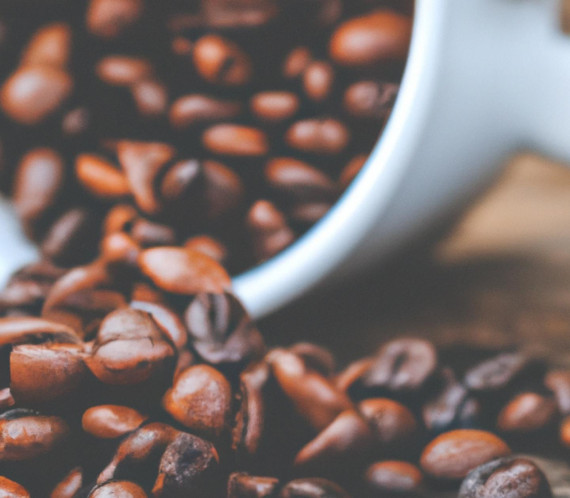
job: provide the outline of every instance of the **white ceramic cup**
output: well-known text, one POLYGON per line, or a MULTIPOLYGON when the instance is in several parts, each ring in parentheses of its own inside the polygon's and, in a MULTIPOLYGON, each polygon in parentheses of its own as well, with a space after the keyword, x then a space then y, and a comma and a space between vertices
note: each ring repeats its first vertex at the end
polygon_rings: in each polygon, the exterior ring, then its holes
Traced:
MULTIPOLYGON (((417 0, 411 48, 399 96, 387 126, 363 170, 325 218, 292 246, 267 262, 236 277, 233 282, 235 290, 255 317, 266 315, 317 286, 341 279, 369 267, 453 210, 463 206, 492 181, 504 159, 516 149, 530 148, 570 162, 570 38, 559 30, 559 0, 417 0)), ((0 280, 4 281, 13 270, 37 257, 35 250, 24 238, 8 207, 0 208, 0 224, 4 233, 0 247, 0 280)))

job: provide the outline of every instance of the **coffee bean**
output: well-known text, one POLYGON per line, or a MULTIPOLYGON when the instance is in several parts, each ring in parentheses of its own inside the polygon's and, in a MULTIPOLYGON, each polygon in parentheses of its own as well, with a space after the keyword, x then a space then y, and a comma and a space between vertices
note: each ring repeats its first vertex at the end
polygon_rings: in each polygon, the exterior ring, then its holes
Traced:
POLYGON ((86 107, 78 107, 65 113, 61 122, 61 130, 65 137, 71 138, 85 135, 89 129, 91 122, 91 113, 86 107))
POLYGON ((65 68, 69 61, 71 49, 71 30, 68 24, 60 23, 51 23, 37 30, 22 52, 21 65, 39 65, 52 66, 56 68, 65 68))
POLYGON ((239 101, 225 100, 202 94, 189 94, 181 97, 174 101, 169 111, 169 119, 173 128, 178 129, 185 129, 194 126, 216 121, 230 120, 239 116, 242 110, 242 105, 239 101))
POLYGON ((348 392, 351 387, 357 383, 361 378, 371 367, 375 359, 371 357, 369 358, 363 358, 350 364, 335 377, 335 385, 341 392, 348 392))
POLYGON ((260 120, 271 123, 284 121, 293 117, 298 111, 300 107, 300 102, 298 97, 292 92, 280 91, 267 91, 255 94, 250 101, 251 112, 260 120))
POLYGON ((30 498, 30 494, 24 487, 17 483, 5 477, 0 476, 0 496, 8 498, 30 498))
POLYGON ((487 463, 471 471, 462 484, 459 493, 459 498, 551 498, 553 495, 547 480, 542 471, 530 460, 522 458, 502 458, 487 463))
POLYGON ((365 164, 367 160, 367 155, 357 155, 352 159, 348 162, 344 169, 343 169, 339 178, 339 184, 342 190, 347 188, 350 183, 351 183, 361 170, 365 164))
POLYGON ((166 113, 168 106, 168 93, 165 85, 155 79, 151 78, 135 82, 130 88, 131 93, 138 111, 142 116, 151 118, 158 117, 166 113))
POLYGON ((529 432, 539 430, 544 428, 551 423, 556 414, 556 405, 555 401, 536 393, 529 392, 520 394, 507 403, 498 415, 497 426, 499 430, 509 432, 529 432))
POLYGON ((86 189, 99 198, 112 199, 124 197, 130 194, 129 185, 124 174, 116 167, 111 163, 103 158, 92 154, 81 154, 76 157, 75 168, 76 176, 78 180, 86 189))
POLYGON ((261 130, 256 128, 230 124, 218 124, 206 130, 203 135, 202 141, 206 149, 216 154, 241 157, 242 156, 249 157, 262 156, 268 153, 269 147, 265 133, 261 130))
POLYGON ((386 344, 379 350, 373 363, 362 379, 362 384, 369 389, 385 390, 389 392, 408 392, 420 390, 434 375, 437 365, 437 352, 431 343, 421 339, 406 338, 392 340, 386 344))
POLYGON ((54 416, 45 416, 29 410, 13 409, 0 415, 0 462, 29 460, 55 451, 66 439, 69 435, 70 429, 62 418, 54 416))
POLYGON ((491 460, 509 455, 511 451, 507 445, 499 438, 491 433, 479 430, 463 429, 445 433, 437 437, 427 445, 422 454, 420 462, 423 471, 431 477, 438 479, 451 480, 463 479, 472 469, 491 460))
POLYGON ((331 377, 335 369, 335 359, 331 351, 321 346, 306 342, 301 342, 295 344, 288 349, 301 358, 307 367, 320 373, 326 377, 331 377))
POLYGON ((278 7, 272 0, 256 0, 236 1, 228 2, 224 0, 210 0, 202 5, 203 22, 207 27, 214 28, 235 29, 254 28, 269 23, 278 12, 278 7))
POLYGON ((225 263, 228 257, 228 249, 218 240, 206 235, 197 235, 199 236, 192 237, 186 240, 183 246, 187 249, 200 252, 222 264, 225 263))
POLYGON ((293 206, 289 211, 289 216, 291 219, 291 223, 297 225, 301 225, 306 228, 309 228, 325 216, 332 206, 332 203, 328 202, 308 202, 306 203, 300 203, 293 206))
POLYGON ((345 109, 352 115, 358 118, 382 120, 386 119, 393 106, 399 89, 398 85, 392 83, 371 81, 362 81, 353 84, 345 91, 343 104, 345 109))
POLYGON ((285 78, 292 79, 297 78, 303 74, 313 59, 310 50, 306 47, 297 47, 291 51, 285 60, 282 71, 285 78))
POLYGON ((195 297, 187 308, 184 316, 186 325, 192 346, 201 357, 207 362, 215 365, 226 364, 244 364, 261 357, 265 349, 262 336, 241 304, 232 294, 226 292, 221 294, 200 294, 195 297))
POLYGON ((134 483, 127 481, 112 481, 96 487, 88 496, 88 498, 113 498, 117 497, 124 498, 147 498, 148 496, 146 492, 141 487, 134 483))
POLYGON ((321 119, 309 119, 297 122, 292 125, 286 133, 285 138, 286 143, 291 147, 300 151, 316 154, 332 155, 341 153, 347 146, 350 140, 350 133, 347 127, 342 123, 334 119, 326 118, 321 119))
POLYGON ((295 235, 288 225, 284 216, 273 204, 268 201, 260 200, 253 204, 247 214, 246 221, 247 228, 250 232, 255 255, 258 261, 262 261, 270 258, 295 241, 295 235))
POLYGON ((157 246, 172 245, 176 243, 176 234, 173 228, 167 225, 149 221, 149 220, 140 217, 132 222, 131 235, 134 241, 143 247, 152 247, 157 246))
POLYGON ((284 486, 279 495, 280 498, 349 498, 348 493, 336 484, 325 479, 317 478, 306 478, 304 479, 298 479, 291 481, 284 486))
POLYGON ((237 86, 246 84, 251 80, 253 71, 251 60, 247 54, 236 44, 229 40, 214 34, 210 34, 204 36, 196 41, 193 52, 193 58, 194 64, 199 75, 207 81, 213 83, 231 86, 237 86))
POLYGON ((351 67, 371 66, 389 60, 403 58, 407 52, 411 33, 411 23, 410 18, 389 10, 379 9, 368 14, 346 21, 337 28, 330 40, 329 51, 332 58, 338 64, 351 67))
POLYGON ((73 329, 63 324, 33 317, 8 317, 0 319, 0 347, 9 344, 42 343, 46 343, 51 342, 55 343, 76 344, 80 344, 80 339, 73 329))
POLYGON ((87 10, 86 17, 86 25, 89 32, 94 35, 106 39, 112 39, 122 35, 131 27, 139 21, 144 9, 144 4, 142 0, 90 0, 87 10))
POLYGON ((222 218, 237 209, 242 202, 244 195, 244 186, 238 175, 228 167, 216 161, 207 161, 203 162, 205 180, 204 195, 206 203, 206 207, 204 215, 206 220, 214 222, 222 218))
POLYGON ((0 389, 0 411, 4 411, 8 409, 13 407, 15 405, 15 401, 11 393, 10 388, 3 388, 5 389, 0 389))
POLYGON ((410 463, 402 461, 383 461, 374 463, 367 468, 365 475, 365 479, 366 485, 370 492, 382 496, 392 493, 404 496, 414 496, 414 492, 418 492, 422 486, 423 480, 423 476, 420 470, 414 465, 410 463))
POLYGON ((276 495, 279 483, 278 479, 270 477, 253 476, 240 472, 236 472, 229 475, 228 483, 227 498, 270 498, 276 495))
POLYGON ((231 412, 232 392, 229 382, 219 371, 206 365, 196 365, 188 368, 180 373, 175 379, 172 388, 167 391, 163 399, 163 407, 173 418, 194 432, 218 439, 228 429, 231 412))
POLYGON ((104 83, 114 86, 130 86, 147 79, 151 77, 153 73, 153 68, 148 60, 141 58, 118 55, 112 55, 104 58, 97 63, 96 68, 96 74, 104 83))
POLYGON ((219 293, 229 288, 231 284, 230 277, 219 263, 200 252, 174 247, 160 247, 143 251, 139 256, 138 261, 141 271, 153 281, 156 286, 166 291, 177 294, 197 294, 203 292, 219 293))
POLYGON ((332 90, 334 79, 334 71, 332 67, 328 62, 322 61, 316 61, 309 64, 306 68, 303 74, 303 86, 306 94, 312 101, 320 102, 328 98, 332 90))
POLYGON ((554 394, 556 398, 560 412, 565 415, 570 413, 570 371, 560 370, 558 371, 553 371, 548 373, 545 378, 545 384, 554 394))
POLYGON ((69 472, 55 487, 51 493, 50 498, 74 498, 83 486, 83 472, 80 467, 76 467, 69 472))
POLYGON ((384 452, 388 451, 392 452, 396 449, 403 447, 409 446, 411 438, 415 436, 418 426, 414 416, 410 410, 398 402, 383 398, 371 398, 360 402, 357 406, 359 411, 369 423, 373 430, 375 439, 380 443, 380 451, 384 452))
POLYGON ((186 328, 182 322, 181 318, 176 311, 165 304, 143 301, 135 301, 130 302, 130 307, 136 310, 143 311, 150 314, 163 333, 176 347, 178 351, 182 350, 186 346, 188 338, 186 328))
POLYGON ((137 411, 129 407, 116 405, 100 405, 91 407, 83 414, 81 423, 84 431, 98 438, 109 439, 119 438, 135 430, 148 418, 137 411))
POLYGON ((566 416, 563 420, 560 427, 560 439, 562 443, 565 447, 570 448, 570 417, 566 416))
POLYGON ((5 81, 0 90, 0 108, 12 119, 21 124, 30 126, 38 124, 54 113, 71 94, 73 87, 73 80, 67 72, 53 66, 33 65, 27 65, 18 69, 5 81))

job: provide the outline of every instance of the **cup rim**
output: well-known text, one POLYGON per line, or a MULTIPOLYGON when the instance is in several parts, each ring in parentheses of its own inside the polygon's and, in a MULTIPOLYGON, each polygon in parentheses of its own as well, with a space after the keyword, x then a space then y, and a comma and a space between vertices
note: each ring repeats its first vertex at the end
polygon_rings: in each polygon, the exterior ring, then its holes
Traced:
POLYGON ((445 3, 437 0, 419 1, 415 3, 411 42, 401 84, 391 116, 361 171, 325 216, 290 246, 272 258, 234 277, 232 281, 232 288, 255 319, 269 314, 310 290, 332 273, 342 272, 342 263, 364 240, 366 236, 385 214, 386 209, 411 162, 413 151, 425 127, 434 86, 440 42, 439 36, 445 3))

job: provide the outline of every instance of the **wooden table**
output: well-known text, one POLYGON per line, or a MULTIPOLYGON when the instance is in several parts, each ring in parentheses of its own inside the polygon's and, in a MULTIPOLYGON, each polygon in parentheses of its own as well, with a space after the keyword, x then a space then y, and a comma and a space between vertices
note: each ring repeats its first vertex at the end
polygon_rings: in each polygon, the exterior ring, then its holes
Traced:
MULTIPOLYGON (((474 345, 499 346, 517 344, 545 354, 555 363, 570 366, 570 169, 529 154, 523 154, 511 160, 499 182, 472 208, 443 240, 429 246, 419 245, 342 289, 334 289, 303 299, 262 322, 261 327, 272 344, 286 344, 299 340, 309 340, 328 345, 338 354, 342 363, 375 350, 382 341, 390 337, 402 335, 426 336, 443 345, 462 342, 474 345)), ((545 463, 555 482, 557 497, 570 497, 570 468, 562 459, 545 463)))

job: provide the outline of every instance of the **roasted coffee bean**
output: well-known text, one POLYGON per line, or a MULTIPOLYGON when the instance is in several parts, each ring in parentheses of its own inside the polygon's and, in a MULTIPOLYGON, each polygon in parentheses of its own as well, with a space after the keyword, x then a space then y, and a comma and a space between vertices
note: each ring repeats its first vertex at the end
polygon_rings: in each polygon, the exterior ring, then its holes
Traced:
POLYGON ((215 365, 224 364, 242 364, 260 358, 264 352, 265 348, 262 336, 241 304, 231 293, 226 292, 219 294, 198 294, 189 305, 185 313, 185 321, 192 346, 201 357, 207 362, 215 365))
POLYGON ((134 241, 141 245, 143 247, 148 247, 168 245, 172 245, 176 243, 176 234, 174 229, 170 226, 150 221, 143 218, 139 218, 132 222, 131 235, 134 241))
POLYGON ((78 107, 65 113, 61 121, 61 131, 65 137, 70 138, 81 136, 86 134, 89 129, 91 122, 91 113, 86 107, 78 107))
POLYGON ((113 481, 97 486, 94 490, 89 493, 88 498, 113 498, 117 497, 124 498, 147 498, 148 496, 146 492, 134 482, 126 481, 120 480, 122 481, 113 481))
POLYGON ((83 472, 80 467, 76 467, 69 472, 55 487, 51 493, 49 498, 74 498, 83 486, 83 472))
POLYGON ((3 411, 12 407, 15 405, 15 401, 11 393, 10 388, 3 388, 5 389, 0 389, 0 411, 3 411))
POLYGON ((192 198, 189 208, 195 208, 198 203, 195 201, 192 203, 193 198, 200 198, 201 194, 200 189, 204 187, 204 169, 202 164, 197 160, 190 159, 177 162, 168 169, 163 178, 160 187, 160 193, 165 203, 172 204, 182 203, 188 198, 192 198))
POLYGON ((334 79, 334 72, 332 67, 328 62, 322 61, 314 61, 307 66, 303 74, 303 87, 306 95, 313 101, 320 102, 328 98, 332 90, 334 79))
POLYGON ((373 434, 366 419, 354 410, 346 410, 338 415, 334 420, 311 441, 304 446, 295 457, 294 465, 301 468, 330 472, 347 470, 342 468, 350 462, 354 465, 360 462, 373 444, 373 434))
POLYGON ((335 385, 341 392, 347 392, 352 388, 371 367, 374 361, 374 358, 370 357, 360 359, 350 364, 335 377, 335 385))
POLYGON ((160 247, 143 251, 138 258, 139 267, 143 273, 150 278, 157 287, 171 293, 191 295, 206 292, 217 293, 222 292, 230 287, 231 283, 230 277, 220 264, 202 253, 176 247, 160 247))
POLYGON ((175 100, 170 108, 169 115, 170 122, 173 128, 178 129, 185 129, 193 126, 216 121, 230 120, 239 116, 242 110, 242 105, 239 101, 225 100, 202 94, 189 94, 175 100))
POLYGON ((63 324, 33 317, 9 317, 0 319, 0 347, 11 344, 42 343, 46 343, 51 342, 55 343, 80 344, 80 339, 76 333, 69 327, 63 324))
POLYGON ((365 481, 367 489, 376 496, 390 496, 391 492, 398 496, 414 496, 414 493, 420 491, 423 481, 423 476, 420 470, 414 465, 410 463, 402 461, 381 461, 373 464, 368 467, 365 474, 365 481))
POLYGON ((199 75, 207 81, 213 83, 231 86, 237 86, 246 84, 251 80, 253 72, 252 64, 248 54, 243 51, 238 45, 229 40, 214 34, 210 34, 204 36, 196 41, 193 51, 193 58, 194 64, 199 75))
POLYGON ((273 204, 268 201, 260 200, 254 203, 248 211, 246 225, 251 235, 252 243, 254 249, 254 253, 258 261, 262 261, 268 259, 282 250, 294 242, 295 238, 294 232, 287 224, 285 217, 273 204))
POLYGON ((431 343, 421 339, 406 338, 392 340, 386 344, 379 350, 373 363, 369 369, 362 377, 362 383, 365 388, 398 393, 414 392, 425 386, 435 373, 437 366, 437 352, 431 343))
POLYGON ((362 81, 352 85, 345 91, 343 104, 345 109, 352 115, 359 118, 382 120, 386 118, 394 104, 396 96, 398 92, 398 85, 391 83, 371 81, 362 81))
POLYGON ((115 199, 127 196, 130 192, 129 185, 125 176, 120 170, 107 160, 99 156, 91 154, 81 154, 76 157, 75 166, 75 172, 78 180, 86 189, 97 197, 107 199, 115 199))
POLYGON ((224 0, 211 0, 202 4, 202 21, 205 26, 211 28, 238 29, 253 28, 267 24, 278 13, 278 7, 272 0, 253 0, 228 2, 224 0))
POLYGON ((216 495, 215 489, 220 488, 220 479, 218 473, 219 455, 212 444, 191 434, 179 433, 167 447, 161 459, 157 478, 152 492, 153 496, 173 498, 182 498, 190 495, 199 498, 208 498, 216 495))
POLYGON ((21 345, 14 347, 10 355, 10 385, 11 393, 19 404, 36 404, 43 403, 71 395, 82 383, 85 378, 87 371, 83 358, 83 347, 76 344, 59 344, 43 344, 21 345))
POLYGON ((349 498, 348 493, 335 483, 322 478, 307 478, 303 479, 298 479, 291 481, 284 486, 279 495, 280 498, 349 498))
POLYGON ((5 477, 0 476, 0 497, 5 498, 30 498, 30 494, 24 487, 17 483, 5 477))
POLYGON ((139 114, 144 117, 151 118, 155 118, 164 115, 167 111, 169 101, 167 88, 162 82, 152 78, 137 81, 130 87, 130 91, 139 114))
POLYGON ((295 344, 288 349, 301 358, 307 367, 315 370, 326 377, 331 377, 335 369, 335 359, 331 351, 321 346, 306 342, 301 342, 295 344))
POLYGON ((445 433, 437 437, 427 445, 422 454, 420 461, 423 471, 431 477, 438 479, 451 480, 463 479, 469 472, 478 466, 497 458, 509 455, 511 451, 504 441, 491 433, 479 430, 463 429, 445 433))
POLYGON ((301 225, 308 228, 319 221, 319 220, 325 216, 332 206, 332 203, 326 202, 309 202, 305 203, 300 203, 293 206, 289 211, 289 215, 292 224, 301 225))
POLYGON ((54 416, 45 416, 29 410, 15 409, 0 414, 0 462, 29 460, 52 452, 62 445, 69 435, 70 430, 67 424, 62 418, 54 416))
POLYGON ((497 426, 499 430, 507 432, 527 432, 536 431, 545 428, 551 423, 557 412, 555 401, 536 393, 529 392, 520 394, 511 400, 506 404, 498 415, 497 426))
POLYGON ((90 0, 86 15, 86 25, 89 32, 96 36, 107 39, 112 39, 122 35, 131 27, 138 22, 143 12, 144 4, 143 0, 90 0))
POLYGON ((43 121, 55 112, 71 94, 73 87, 73 80, 67 72, 59 68, 47 65, 25 65, 16 70, 4 83, 0 90, 0 108, 13 120, 24 125, 36 125, 43 121))
POLYGON ((278 479, 270 477, 254 476, 241 472, 235 472, 230 475, 228 481, 227 498, 270 498, 276 495, 279 483, 278 479))
POLYGON ((228 257, 228 249, 218 240, 206 235, 197 235, 199 236, 192 237, 186 240, 184 247, 190 250, 201 252, 220 263, 224 263, 228 257))
POLYGON ((554 495, 544 474, 536 464, 530 460, 522 458, 503 458, 486 463, 471 471, 462 483, 459 493, 459 498, 550 498, 554 495))
POLYGON ((292 125, 286 133, 285 138, 286 143, 294 149, 304 152, 323 155, 333 155, 341 153, 347 146, 350 140, 350 132, 344 124, 337 120, 330 118, 325 118, 321 119, 309 119, 297 122, 292 125))
POLYGON ((175 310, 163 304, 145 301, 131 301, 130 306, 132 309, 143 311, 150 314, 163 333, 176 347, 179 352, 186 346, 188 338, 186 329, 181 319, 175 310))
POLYGON ((324 377, 318 373, 307 368, 302 359, 291 352, 276 349, 272 351, 268 357, 273 372, 280 386, 290 399, 300 415, 306 419, 316 430, 324 430, 341 412, 353 408, 350 400, 343 392, 339 391, 324 377))
POLYGON ((239 207, 243 200, 244 194, 244 186, 238 175, 228 167, 216 161, 205 161, 203 164, 205 180, 204 195, 206 203, 206 207, 204 215, 206 220, 211 221, 216 221, 231 213, 239 207))
POLYGON ((334 61, 340 65, 356 67, 370 66, 390 60, 403 58, 407 52, 411 33, 411 23, 410 18, 389 10, 379 9, 368 14, 346 21, 337 28, 330 40, 329 52, 334 61))
POLYGON ((148 60, 141 58, 118 55, 104 57, 96 66, 96 74, 104 83, 114 86, 130 86, 147 79, 151 77, 153 73, 153 68, 148 60))
POLYGON ((255 94, 250 101, 251 112, 259 119, 266 122, 280 122, 292 118, 298 111, 300 107, 300 102, 298 97, 292 92, 280 91, 267 91, 255 94))
POLYGON ((249 157, 262 156, 268 153, 269 147, 265 133, 260 129, 238 125, 230 124, 218 124, 206 130, 203 135, 202 140, 203 144, 210 152, 221 155, 234 156, 242 156, 249 157))
POLYGON ((149 314, 141 311, 126 308, 117 310, 106 316, 101 325, 93 344, 91 354, 86 357, 85 361, 92 373, 101 381, 108 384, 121 385, 130 385, 142 382, 154 375, 163 371, 173 362, 175 352, 173 347, 165 337, 156 323, 149 314))
POLYGON ((385 398, 371 398, 360 402, 357 406, 359 411, 369 423, 373 430, 375 439, 380 443, 379 452, 392 452, 396 449, 408 446, 418 430, 418 425, 412 412, 402 404, 385 398))
POLYGON ((570 448, 570 416, 566 416, 563 420, 560 427, 560 439, 562 443, 565 447, 570 448))
POLYGON ((52 66, 58 68, 65 68, 69 61, 71 49, 71 30, 68 24, 61 23, 51 23, 37 30, 24 49, 22 55, 20 63, 23 65, 41 65, 52 66))
POLYGON ((548 373, 545 378, 545 384, 554 394, 556 398, 559 410, 563 415, 570 414, 570 371, 562 370, 554 371, 548 373))
POLYGON ((188 368, 178 374, 171 389, 166 392, 163 399, 163 407, 173 418, 194 432, 208 437, 219 438, 229 427, 231 413, 232 395, 232 389, 227 379, 218 370, 206 365, 196 365, 188 368))
POLYGON ((339 184, 342 190, 346 189, 362 169, 367 160, 367 155, 359 155, 356 156, 348 162, 344 169, 343 169, 339 178, 339 184))
POLYGON ((137 429, 148 418, 137 411, 129 407, 116 405, 100 405, 89 408, 82 416, 82 427, 84 431, 98 438, 109 439, 119 438, 137 429))
POLYGON ((300 77, 305 71, 313 59, 310 50, 306 47, 297 47, 289 53, 285 60, 282 71, 285 78, 292 79, 300 77))

